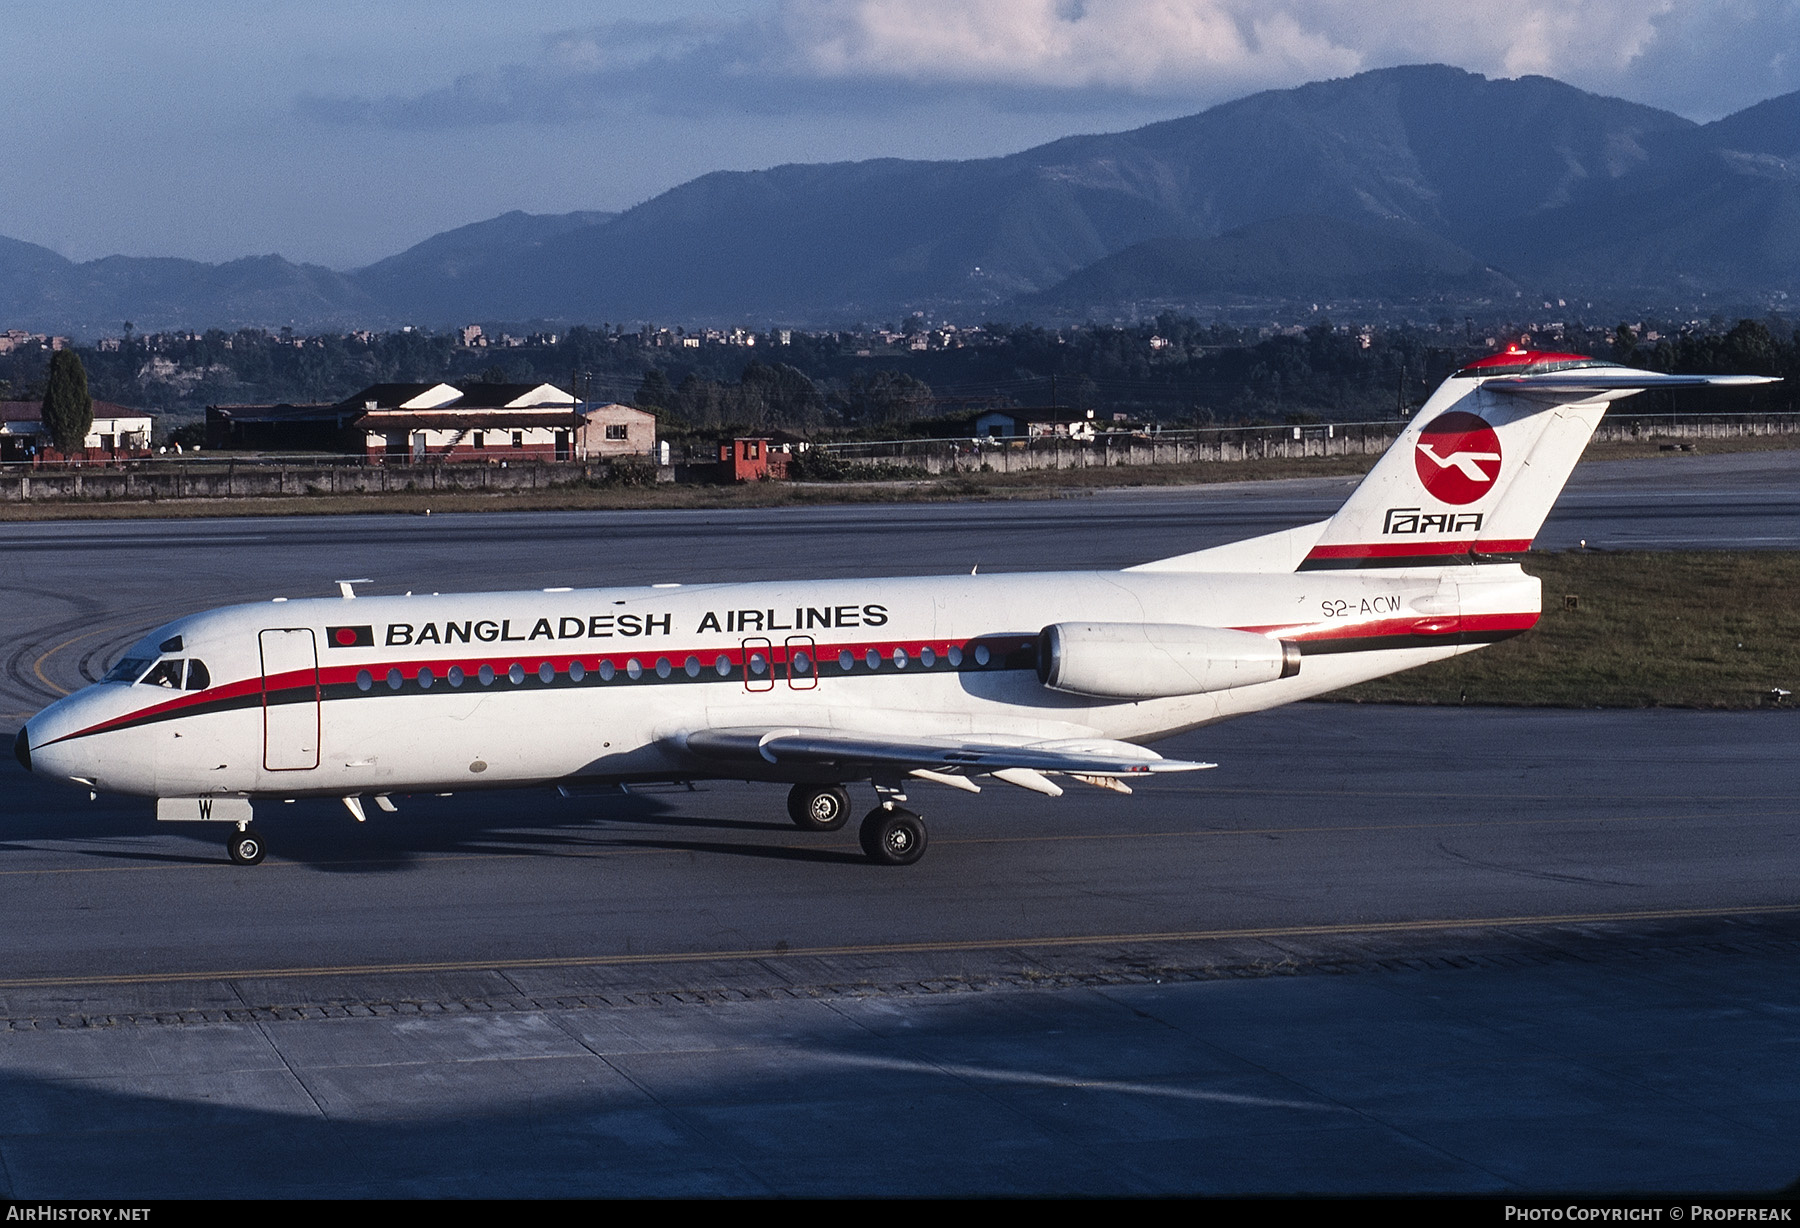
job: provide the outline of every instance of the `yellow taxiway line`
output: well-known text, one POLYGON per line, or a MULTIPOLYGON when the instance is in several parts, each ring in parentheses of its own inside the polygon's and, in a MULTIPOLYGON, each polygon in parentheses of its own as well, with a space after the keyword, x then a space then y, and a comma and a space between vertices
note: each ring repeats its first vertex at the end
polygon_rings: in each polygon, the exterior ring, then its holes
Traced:
POLYGON ((0 979, 0 990, 238 980, 530 970, 662 964, 678 964, 996 950, 1037 950, 1099 945, 1160 944, 1423 933, 1462 929, 1513 929, 1651 921, 1710 919, 1757 915, 1785 915, 1800 912, 1800 903, 1719 908, 1646 909, 1609 912, 1456 918, 1360 923, 1253 927, 1229 929, 908 942, 692 952, 252 968, 133 974, 0 979))
POLYGON ((72 692, 48 678, 44 672, 43 667, 50 658, 72 645, 89 638, 116 630, 121 627, 135 625, 137 620, 117 623, 91 630, 65 640, 40 654, 33 663, 32 671, 40 682, 60 696, 67 696, 72 692))

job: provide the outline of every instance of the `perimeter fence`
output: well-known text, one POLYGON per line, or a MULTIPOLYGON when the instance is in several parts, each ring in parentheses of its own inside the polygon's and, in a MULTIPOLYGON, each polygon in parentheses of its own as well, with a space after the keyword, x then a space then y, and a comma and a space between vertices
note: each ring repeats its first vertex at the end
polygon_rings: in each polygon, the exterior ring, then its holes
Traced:
MULTIPOLYGON (((714 479, 716 452, 698 446, 660 472, 643 461, 523 461, 498 464, 395 460, 375 465, 357 455, 211 453, 80 462, 54 467, 15 462, 0 465, 0 502, 80 499, 121 501, 429 492, 499 493, 543 490, 581 484, 635 484, 670 479, 702 481, 714 479)), ((1391 445, 1406 423, 1391 421, 1098 433, 1092 440, 1049 437, 1022 439, 920 439, 817 444, 810 449, 827 463, 801 464, 801 472, 879 480, 891 468, 895 477, 1280 460, 1379 454, 1391 445)), ((1672 448, 1706 441, 1800 434, 1800 414, 1608 414, 1595 437, 1604 442, 1658 442, 1672 448)))

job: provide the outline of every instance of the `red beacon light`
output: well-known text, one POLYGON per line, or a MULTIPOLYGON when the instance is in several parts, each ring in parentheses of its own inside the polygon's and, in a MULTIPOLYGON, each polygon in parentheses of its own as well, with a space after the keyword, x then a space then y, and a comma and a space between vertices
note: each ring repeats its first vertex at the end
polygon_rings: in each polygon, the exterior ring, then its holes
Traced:
POLYGON ((1585 355, 1525 349, 1513 344, 1504 351, 1474 361, 1455 372, 1453 378, 1478 378, 1496 375, 1548 372, 1587 367, 1595 367, 1613 365, 1585 355))

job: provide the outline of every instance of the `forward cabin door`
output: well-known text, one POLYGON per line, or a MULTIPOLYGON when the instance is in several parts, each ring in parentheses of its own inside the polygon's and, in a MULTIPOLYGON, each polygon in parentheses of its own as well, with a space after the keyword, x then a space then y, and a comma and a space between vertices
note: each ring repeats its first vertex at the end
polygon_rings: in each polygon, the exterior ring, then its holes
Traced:
POLYGON ((305 770, 319 767, 320 724, 320 696, 315 637, 311 629, 271 629, 260 632, 265 770, 305 770))

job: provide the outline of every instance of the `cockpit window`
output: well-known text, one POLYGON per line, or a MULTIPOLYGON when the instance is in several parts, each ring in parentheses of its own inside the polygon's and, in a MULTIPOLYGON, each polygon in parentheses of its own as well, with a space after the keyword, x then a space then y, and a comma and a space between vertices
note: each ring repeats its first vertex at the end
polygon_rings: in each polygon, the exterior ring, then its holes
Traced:
POLYGON ((153 663, 154 659, 128 656, 116 664, 103 678, 103 682, 135 683, 153 663))
POLYGON ((102 678, 103 682, 158 686, 166 689, 195 691, 208 689, 211 685, 210 672, 202 660, 179 657, 184 647, 184 638, 180 635, 157 637, 153 635, 146 637, 127 649, 124 655, 102 678))
POLYGON ((158 686, 170 689, 181 689, 184 661, 180 659, 160 661, 139 680, 142 685, 158 686))
POLYGON ((205 690, 211 685, 209 670, 201 660, 166 659, 162 660, 129 656, 117 663, 103 678, 102 682, 139 683, 168 689, 205 690))

